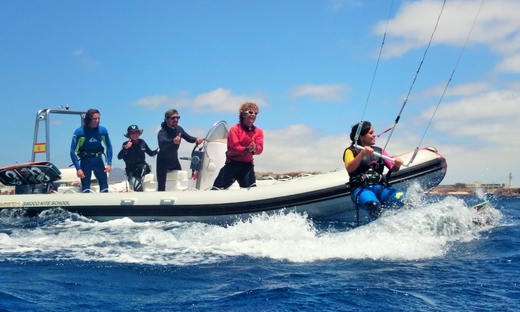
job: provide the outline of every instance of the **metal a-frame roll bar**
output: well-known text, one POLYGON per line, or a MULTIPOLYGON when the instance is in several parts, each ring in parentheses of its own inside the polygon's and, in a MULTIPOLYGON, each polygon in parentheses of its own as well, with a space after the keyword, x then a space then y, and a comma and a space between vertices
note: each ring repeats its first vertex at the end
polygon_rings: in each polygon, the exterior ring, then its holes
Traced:
POLYGON ((80 118, 80 126, 84 125, 85 116, 87 112, 85 111, 81 111, 69 110, 68 107, 64 109, 42 109, 37 112, 35 123, 34 137, 33 142, 31 162, 35 162, 35 156, 38 152, 36 147, 38 143, 43 143, 38 141, 38 134, 40 122, 45 122, 45 149, 46 159, 44 160, 50 161, 50 153, 51 149, 50 138, 50 117, 52 114, 73 115, 78 115, 80 118))

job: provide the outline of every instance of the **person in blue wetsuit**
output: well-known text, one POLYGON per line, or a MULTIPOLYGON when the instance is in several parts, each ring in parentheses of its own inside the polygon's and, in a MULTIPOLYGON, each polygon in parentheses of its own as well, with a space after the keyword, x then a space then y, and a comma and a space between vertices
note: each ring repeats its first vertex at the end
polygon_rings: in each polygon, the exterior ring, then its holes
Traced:
POLYGON ((382 205, 389 207, 393 206, 398 207, 402 206, 406 193, 389 186, 383 174, 385 166, 392 172, 398 171, 403 162, 400 158, 396 157, 392 163, 391 161, 375 155, 374 152, 387 156, 387 152, 379 147, 375 146, 375 140, 376 136, 373 128, 370 122, 364 120, 357 143, 355 137, 359 124, 353 126, 350 134, 350 138, 352 142, 351 146, 345 149, 343 156, 344 163, 350 178, 349 182, 353 190, 351 198, 356 205, 357 210, 360 207, 366 209, 369 215, 373 219, 377 219, 381 214, 383 209, 382 205), (356 144, 364 149, 360 149, 354 146, 356 144))
POLYGON ((99 185, 101 192, 108 192, 108 180, 107 173, 111 172, 112 156, 112 148, 107 129, 99 125, 100 121, 100 112, 96 109, 89 109, 86 114, 83 126, 75 130, 72 140, 70 154, 73 164, 77 171, 77 176, 81 179, 82 191, 86 192, 90 192, 90 187, 91 175, 93 171, 99 185), (105 166, 102 156, 106 156, 107 165, 105 166), (106 154, 103 146, 104 144, 106 148, 106 154))
POLYGON ((154 157, 158 152, 158 147, 156 150, 152 151, 144 140, 139 138, 143 131, 136 125, 132 125, 127 128, 127 133, 123 135, 130 140, 123 142, 121 151, 118 154, 118 159, 123 159, 126 165, 125 170, 129 184, 130 184, 133 191, 138 192, 143 192, 143 187, 142 180, 145 175, 151 172, 150 167, 146 161, 145 157, 145 153, 152 157, 154 157))
POLYGON ((158 191, 165 191, 167 174, 171 170, 182 170, 178 157, 178 151, 181 142, 181 138, 190 143, 202 144, 203 140, 202 138, 191 137, 179 124, 180 117, 176 109, 170 109, 165 112, 164 122, 161 123, 161 128, 158 133, 158 139, 159 151, 156 162, 157 166, 156 170, 157 176, 158 191))

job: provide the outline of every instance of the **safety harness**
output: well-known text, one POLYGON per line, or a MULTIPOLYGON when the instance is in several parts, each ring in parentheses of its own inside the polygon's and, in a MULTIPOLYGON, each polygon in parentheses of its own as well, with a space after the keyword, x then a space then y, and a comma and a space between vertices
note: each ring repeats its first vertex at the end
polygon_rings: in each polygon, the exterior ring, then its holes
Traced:
POLYGON ((78 149, 78 157, 81 159, 91 157, 100 157, 101 155, 105 155, 106 158, 106 156, 104 153, 104 149, 102 146, 98 149, 94 150, 87 150, 83 148, 82 147, 78 149))
MULTIPOLYGON (((356 206, 356 219, 359 226, 359 197, 365 188, 372 185, 383 185, 376 194, 376 197, 381 201, 381 195, 384 188, 388 186, 387 179, 383 174, 385 166, 384 163, 383 158, 372 155, 364 155, 360 164, 356 170, 349 174, 349 181, 352 191, 352 200, 356 206), (354 191, 359 188, 361 188, 355 197, 354 195, 354 191)), ((355 158, 360 152, 356 147, 351 146, 344 150, 343 159, 345 159, 346 150, 351 150, 355 158)), ((373 145, 374 151, 382 155, 382 149, 373 145)))

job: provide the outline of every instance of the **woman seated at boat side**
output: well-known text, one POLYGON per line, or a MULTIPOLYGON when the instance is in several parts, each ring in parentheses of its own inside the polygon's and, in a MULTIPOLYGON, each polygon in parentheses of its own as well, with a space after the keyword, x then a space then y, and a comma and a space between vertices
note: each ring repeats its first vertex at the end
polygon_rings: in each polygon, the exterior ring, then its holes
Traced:
POLYGON ((345 166, 350 178, 349 182, 353 190, 351 197, 357 208, 361 207, 366 210, 371 218, 377 219, 382 212, 382 205, 387 206, 402 206, 406 193, 389 186, 383 174, 384 166, 393 172, 398 171, 403 162, 400 158, 394 158, 394 162, 375 155, 374 152, 383 155, 388 156, 387 152, 379 147, 375 146, 376 140, 376 136, 371 123, 363 120, 359 137, 356 143, 355 138, 360 123, 353 126, 350 133, 351 145, 344 151, 343 158, 345 166), (356 144, 364 149, 355 147, 356 144))
POLYGON ((139 138, 143 131, 136 125, 132 125, 127 128, 127 133, 123 135, 130 140, 123 142, 121 151, 118 154, 118 159, 123 159, 126 165, 125 170, 127 177, 127 179, 133 191, 140 192, 144 191, 142 181, 144 176, 151 172, 150 167, 146 162, 145 153, 152 157, 158 154, 158 149, 152 151, 144 140, 139 138))

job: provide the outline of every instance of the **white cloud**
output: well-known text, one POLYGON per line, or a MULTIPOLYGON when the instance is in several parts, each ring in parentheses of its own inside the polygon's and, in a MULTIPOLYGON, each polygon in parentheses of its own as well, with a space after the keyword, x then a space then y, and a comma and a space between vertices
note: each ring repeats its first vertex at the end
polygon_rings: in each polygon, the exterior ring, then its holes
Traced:
POLYGON ((175 107, 177 108, 188 107, 193 110, 194 113, 215 112, 236 112, 237 108, 243 103, 248 101, 256 103, 260 107, 268 105, 261 96, 253 95, 233 95, 231 91, 223 88, 218 88, 218 89, 192 97, 193 98, 188 97, 187 92, 182 91, 177 93, 175 96, 161 95, 156 95, 144 97, 132 103, 149 109, 153 109, 161 107, 175 107))
POLYGON ((307 125, 300 124, 296 125, 291 125, 284 129, 276 130, 264 130, 265 140, 263 154, 256 156, 255 166, 257 171, 269 171, 281 173, 292 171, 328 171, 343 167, 341 156, 346 145, 349 141, 347 135, 322 136, 315 128, 307 125))
MULTIPOLYGON (((445 92, 444 96, 469 96, 492 90, 495 87, 492 83, 483 81, 473 82, 462 84, 455 85, 453 86, 449 85, 445 92)), ((415 100, 432 97, 439 98, 443 93, 446 87, 446 81, 437 85, 416 93, 412 95, 415 100)))
MULTIPOLYGON (((520 48, 520 21, 516 13, 520 8, 520 1, 512 0, 496 0, 484 3, 479 13, 482 0, 471 1, 463 0, 447 1, 443 11, 433 38, 432 44, 448 44, 462 47, 470 35, 468 44, 486 44, 494 52, 500 55, 513 55, 518 53, 520 48), (475 22, 478 13, 478 18, 475 22)), ((385 49, 383 51, 384 58, 389 58, 401 56, 411 49, 416 49, 425 47, 429 41, 441 11, 443 1, 437 0, 407 2, 402 5, 394 18, 389 21, 388 25, 385 49)), ((374 27, 374 32, 381 36, 385 33, 387 21, 381 21, 374 27)))
MULTIPOLYGON (((515 121, 520 122, 520 93, 509 91, 494 91, 485 93, 462 99, 456 102, 441 105, 437 111, 436 118, 437 122, 442 122, 442 120, 459 122, 464 121, 470 123, 485 120, 491 120, 497 118, 506 121, 511 122, 515 121)), ((421 113, 423 118, 430 118, 434 108, 433 107, 421 113)))
POLYGON ((80 63, 84 68, 88 70, 92 70, 96 68, 100 65, 100 62, 86 55, 84 49, 78 49, 72 52, 73 55, 80 63))
POLYGON ((133 104, 145 107, 150 109, 154 109, 159 107, 162 106, 174 106, 175 99, 170 97, 166 95, 152 95, 154 96, 145 97, 133 102, 133 104))
POLYGON ((314 101, 320 102, 327 101, 343 101, 345 98, 345 92, 350 89, 348 85, 343 84, 319 85, 308 84, 296 87, 293 87, 290 93, 291 97, 299 97, 308 96, 312 97, 314 101))
POLYGON ((498 63, 495 67, 495 71, 502 72, 507 72, 520 73, 520 53, 513 55, 507 56, 498 63))

